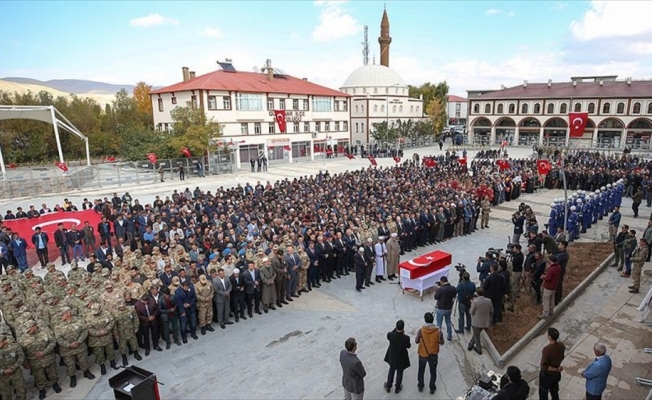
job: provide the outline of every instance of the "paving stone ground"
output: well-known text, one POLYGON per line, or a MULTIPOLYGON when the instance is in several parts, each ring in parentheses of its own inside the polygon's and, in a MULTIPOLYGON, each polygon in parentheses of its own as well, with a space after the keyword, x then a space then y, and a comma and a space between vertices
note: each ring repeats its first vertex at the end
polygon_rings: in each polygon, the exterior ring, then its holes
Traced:
MULTIPOLYGON (((159 388, 163 399, 337 399, 343 396, 338 356, 346 338, 354 336, 359 344, 358 353, 367 370, 365 397, 369 399, 402 398, 452 399, 464 394, 478 371, 497 370, 487 354, 480 356, 465 349, 470 335, 456 335, 442 347, 438 369, 437 391, 433 397, 416 389, 417 358, 415 347, 410 352, 412 366, 405 371, 403 392, 399 395, 386 393, 381 386, 386 379, 387 367, 383 360, 387 345, 385 336, 399 318, 406 321, 406 331, 413 340, 425 312, 434 310, 434 302, 430 293, 422 301, 415 295, 401 292, 399 286, 385 283, 371 287, 361 294, 354 291, 354 277, 350 276, 324 285, 281 309, 216 331, 161 353, 155 352, 136 365, 154 372, 164 385, 159 388)), ((637 322, 639 313, 636 309, 644 294, 632 295, 626 290, 631 281, 619 277, 613 269, 608 269, 552 324, 561 331, 561 338, 569 349, 561 386, 563 399, 579 399, 584 396, 583 381, 578 372, 593 358, 592 347, 597 340, 605 342, 614 362, 606 397, 621 399, 642 399, 648 391, 634 385, 634 377, 650 377, 652 356, 641 354, 642 347, 652 347, 651 329, 637 322)), ((453 253, 453 263, 462 262, 468 266, 473 279, 478 280, 474 262, 489 247, 504 247, 513 228, 509 218, 521 201, 531 204, 541 221, 546 219, 551 200, 562 194, 545 190, 536 194, 524 196, 516 202, 504 203, 492 211, 490 228, 406 255, 412 257, 437 248, 453 253)), ((65 195, 78 205, 83 198, 104 197, 127 190, 142 202, 151 202, 155 195, 168 195, 171 190, 199 187, 205 190, 236 184, 234 176, 222 176, 217 178, 191 179, 180 185, 179 181, 139 187, 110 189, 65 195)), ((276 166, 265 174, 239 173, 239 183, 282 179, 317 173, 323 167, 332 173, 368 166, 367 160, 336 159, 324 163, 320 161, 276 166)), ((77 388, 70 390, 63 369, 59 370, 64 391, 51 399, 112 399, 113 395, 107 381, 114 371, 101 378, 98 366, 92 366, 97 379, 92 382, 80 377, 77 388)), ((525 378, 531 381, 531 398, 537 398, 536 379, 541 348, 545 345, 545 337, 533 341, 510 362, 523 370, 525 378)), ((0 200, 1 208, 59 203, 64 195, 30 199, 0 200)), ((641 233, 647 219, 633 219, 628 208, 631 202, 626 198, 623 203, 623 221, 641 233)), ((584 240, 599 240, 606 227, 606 219, 584 236, 584 240)), ((516 157, 529 156, 529 149, 516 149, 509 152, 516 157)), ((421 154, 434 154, 440 152, 433 148, 416 150, 421 154)), ((394 165, 392 159, 379 159, 379 165, 394 165)), ((651 279, 644 275, 646 291, 651 279)), ((27 396, 35 397, 37 392, 32 388, 27 396)), ((452 282, 457 283, 457 276, 451 275, 452 282)), ((651 210, 642 208, 642 216, 651 210)))

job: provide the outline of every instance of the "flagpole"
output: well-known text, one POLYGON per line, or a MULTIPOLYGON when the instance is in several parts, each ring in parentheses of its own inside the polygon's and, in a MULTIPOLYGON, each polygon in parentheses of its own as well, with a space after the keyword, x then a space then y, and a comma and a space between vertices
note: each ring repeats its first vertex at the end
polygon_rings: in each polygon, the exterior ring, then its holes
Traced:
MULTIPOLYGON (((564 210, 565 208, 564 218, 563 231, 565 235, 567 231, 568 209, 568 203, 567 182, 565 172, 562 153, 561 155, 561 152, 559 156, 560 158, 560 165, 561 169, 563 186, 564 190, 564 210)), ((567 236, 567 240, 569 239, 567 236)), ((553 234, 554 236, 554 233, 550 233, 553 234)))

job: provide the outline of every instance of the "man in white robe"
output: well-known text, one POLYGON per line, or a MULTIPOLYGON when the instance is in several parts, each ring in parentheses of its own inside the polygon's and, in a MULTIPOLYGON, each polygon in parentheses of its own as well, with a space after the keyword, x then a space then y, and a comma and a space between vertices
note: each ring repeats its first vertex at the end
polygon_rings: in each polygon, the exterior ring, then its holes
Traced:
POLYGON ((376 255, 375 259, 376 265, 376 277, 375 282, 380 283, 386 280, 384 277, 386 265, 386 259, 387 253, 386 244, 384 243, 385 237, 381 235, 378 239, 378 241, 374 247, 376 255))

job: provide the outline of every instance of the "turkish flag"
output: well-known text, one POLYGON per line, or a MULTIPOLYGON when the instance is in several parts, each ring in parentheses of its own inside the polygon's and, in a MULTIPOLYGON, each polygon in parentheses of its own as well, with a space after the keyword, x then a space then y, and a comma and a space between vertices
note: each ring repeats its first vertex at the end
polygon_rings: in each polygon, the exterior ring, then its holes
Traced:
POLYGON ((431 158, 426 157, 424 158, 423 159, 423 163, 426 167, 431 168, 436 166, 437 164, 437 162, 431 158))
POLYGON ((77 225, 78 230, 82 229, 86 220, 97 230, 97 226, 101 219, 101 214, 97 213, 92 209, 90 210, 71 212, 58 212, 43 214, 36 218, 25 218, 3 221, 3 226, 11 228, 12 232, 18 232, 28 243, 28 248, 33 248, 34 246, 31 242, 31 238, 34 233, 36 227, 40 227, 49 237, 50 244, 54 244, 54 235, 58 227, 58 223, 62 223, 66 229, 70 229, 73 223, 77 225))
POLYGON ((291 151, 291 147, 289 146, 283 146, 283 149, 287 151, 291 151))
POLYGON ((376 166, 377 166, 377 162, 375 158, 376 157, 370 156, 368 156, 369 162, 370 160, 371 165, 376 166))
POLYGON ((274 110, 274 113, 275 119, 281 133, 286 133, 286 111, 284 110, 274 110))
POLYGON ((547 175, 552 168, 552 167, 551 163, 547 160, 539 160, 537 163, 538 174, 543 175, 547 175))
POLYGON ((401 159, 400 157, 393 157, 393 158, 396 163, 400 163, 401 159))
POLYGON ((503 159, 499 159, 501 160, 497 160, 496 163, 499 167, 501 172, 502 171, 509 169, 510 166, 508 161, 503 159))
POLYGON ((147 156, 148 160, 153 164, 156 164, 157 162, 157 158, 155 154, 156 153, 148 153, 147 156))
POLYGON ((191 153, 189 149, 186 147, 185 146, 182 150, 182 154, 186 157, 190 158, 191 157, 191 153))
POLYGON ((108 156, 107 158, 106 156, 106 161, 109 162, 115 162, 116 159, 115 156, 108 156))
POLYGON ((581 113, 569 113, 570 131, 570 137, 582 137, 584 133, 587 124, 588 118, 588 112, 583 112, 581 113))
POLYGON ((355 159, 355 158, 352 154, 348 154, 347 152, 346 157, 350 160, 355 159))
POLYGON ((503 140, 502 145, 501 143, 501 147, 506 147, 508 145, 508 141, 507 140, 503 140))
POLYGON ((63 162, 57 162, 54 164, 64 172, 68 172, 68 168, 66 164, 63 162))
POLYGON ((466 165, 467 163, 467 159, 463 158, 459 158, 461 159, 457 159, 458 163, 462 165, 466 165))

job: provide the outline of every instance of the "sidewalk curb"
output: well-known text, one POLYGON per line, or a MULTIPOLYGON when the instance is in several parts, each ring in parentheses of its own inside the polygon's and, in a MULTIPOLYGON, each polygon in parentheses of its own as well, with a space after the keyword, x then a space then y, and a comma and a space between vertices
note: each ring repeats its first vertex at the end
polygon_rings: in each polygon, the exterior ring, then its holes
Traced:
POLYGON ((612 253, 572 291, 556 306, 553 314, 550 318, 540 321, 517 342, 502 355, 498 352, 487 333, 484 330, 481 335, 481 339, 495 365, 499 368, 504 368, 509 360, 517 354, 535 338, 543 332, 545 328, 553 323, 556 317, 560 314, 585 290, 588 285, 592 283, 597 276, 607 269, 614 256, 612 253))

